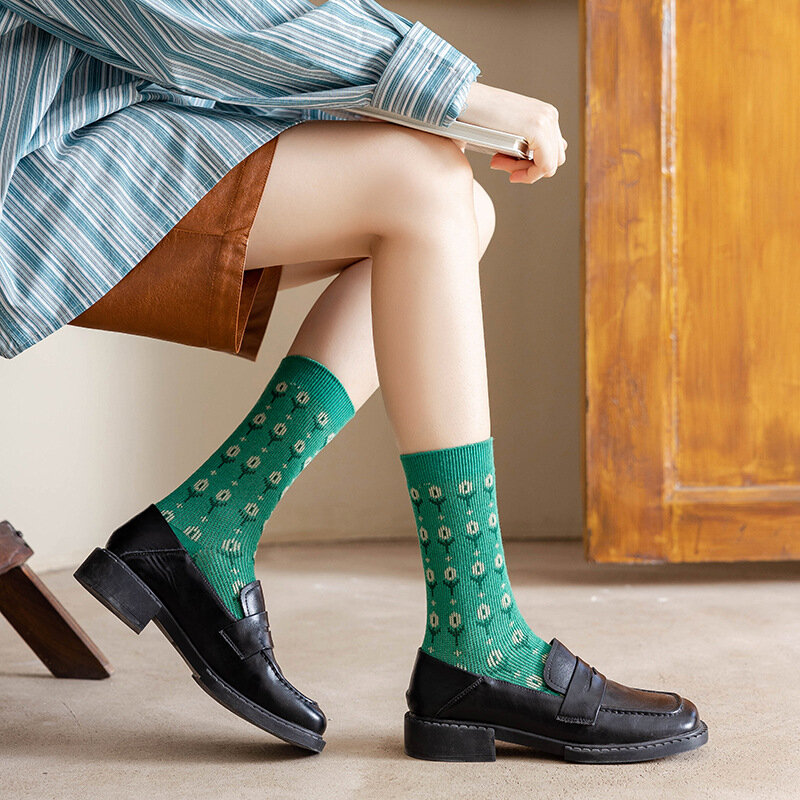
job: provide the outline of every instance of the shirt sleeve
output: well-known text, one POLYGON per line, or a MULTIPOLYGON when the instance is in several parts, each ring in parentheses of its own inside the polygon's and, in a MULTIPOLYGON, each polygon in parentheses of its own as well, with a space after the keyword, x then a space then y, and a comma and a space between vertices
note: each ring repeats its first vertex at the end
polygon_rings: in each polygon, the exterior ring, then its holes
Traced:
POLYGON ((481 73, 478 65, 422 23, 409 20, 371 0, 328 0, 317 7, 307 0, 254 0, 248 3, 233 0, 0 0, 0 8, 6 7, 37 26, 97 58, 172 91, 227 104, 264 109, 310 109, 374 107, 447 128, 465 108, 469 88, 481 73))

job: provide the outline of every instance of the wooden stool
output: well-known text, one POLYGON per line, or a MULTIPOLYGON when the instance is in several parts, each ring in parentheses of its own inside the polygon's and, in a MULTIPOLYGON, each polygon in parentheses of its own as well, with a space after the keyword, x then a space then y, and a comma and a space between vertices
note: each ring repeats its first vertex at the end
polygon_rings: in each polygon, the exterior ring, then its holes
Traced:
POLYGON ((25 563, 34 552, 8 521, 0 521, 0 611, 56 678, 100 679, 109 677, 114 670, 106 658, 30 567, 25 563))

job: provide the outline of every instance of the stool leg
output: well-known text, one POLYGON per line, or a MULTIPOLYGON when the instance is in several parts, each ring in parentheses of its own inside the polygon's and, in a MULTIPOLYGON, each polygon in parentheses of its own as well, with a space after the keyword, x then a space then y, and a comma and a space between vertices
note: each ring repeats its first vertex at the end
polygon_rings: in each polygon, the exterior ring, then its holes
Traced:
POLYGON ((56 678, 100 679, 109 677, 114 672, 109 662, 74 619, 27 564, 23 564, 0 574, 0 611, 56 678))

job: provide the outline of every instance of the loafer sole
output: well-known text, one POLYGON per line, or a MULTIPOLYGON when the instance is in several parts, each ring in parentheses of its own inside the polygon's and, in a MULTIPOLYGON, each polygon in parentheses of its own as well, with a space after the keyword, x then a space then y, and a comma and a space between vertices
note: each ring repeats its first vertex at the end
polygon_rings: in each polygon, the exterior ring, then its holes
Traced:
POLYGON ((638 743, 612 744, 586 744, 563 741, 508 727, 451 720, 427 719, 407 712, 405 716, 405 751, 407 755, 424 760, 461 762, 472 761, 496 761, 495 741, 501 741, 523 745, 535 750, 559 756, 568 762, 602 764, 642 762, 696 749, 708 741, 708 728, 701 720, 692 731, 667 738, 638 743))
POLYGON ((210 667, 176 620, 151 589, 117 556, 104 548, 96 548, 73 575, 82 586, 138 635, 152 620, 180 655, 189 668, 195 681, 211 697, 230 711, 263 730, 289 743, 316 753, 321 752, 326 743, 320 735, 286 720, 255 704, 216 674, 210 667))

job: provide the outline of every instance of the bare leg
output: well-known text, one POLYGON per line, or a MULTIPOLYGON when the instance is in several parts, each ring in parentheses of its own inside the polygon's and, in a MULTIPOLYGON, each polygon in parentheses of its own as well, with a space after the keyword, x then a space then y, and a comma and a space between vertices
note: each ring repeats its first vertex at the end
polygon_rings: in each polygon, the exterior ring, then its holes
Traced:
MULTIPOLYGON (((289 350, 287 355, 301 355, 312 358, 326 365, 343 384, 356 410, 360 408, 379 386, 373 345, 370 298, 372 259, 362 259, 345 269, 327 286, 305 318, 289 350)), ((283 275, 291 277, 291 269, 285 268, 283 275)))
MULTIPOLYGON (((357 410, 375 392, 379 384, 373 343, 371 301, 372 258, 365 258, 355 261, 345 258, 284 265, 279 291, 336 276, 327 286, 304 320, 288 352, 313 358, 329 367, 344 385, 357 410)), ((490 243, 494 231, 495 219, 491 198, 478 182, 474 180, 474 201, 479 230, 480 252, 481 258, 490 243)))
POLYGON ((468 160, 453 142, 389 124, 346 122, 310 122, 282 133, 251 237, 248 256, 251 265, 372 256, 371 292, 375 355, 387 409, 401 452, 448 447, 489 437, 489 411, 478 268, 481 247, 475 203, 474 181, 468 160))
POLYGON ((516 605, 505 568, 496 500, 478 264, 481 248, 472 171, 463 153, 452 141, 393 126, 328 124, 293 127, 279 143, 260 209, 270 221, 268 236, 253 243, 265 263, 285 263, 293 258, 338 257, 366 246, 372 258, 371 285, 373 344, 383 397, 402 457, 425 570, 428 604, 426 633, 422 651, 441 663, 428 669, 443 671, 442 663, 480 675, 487 673, 523 687, 545 690, 542 667, 551 647, 529 627, 516 605), (486 628, 494 614, 496 623, 490 632, 486 628))

